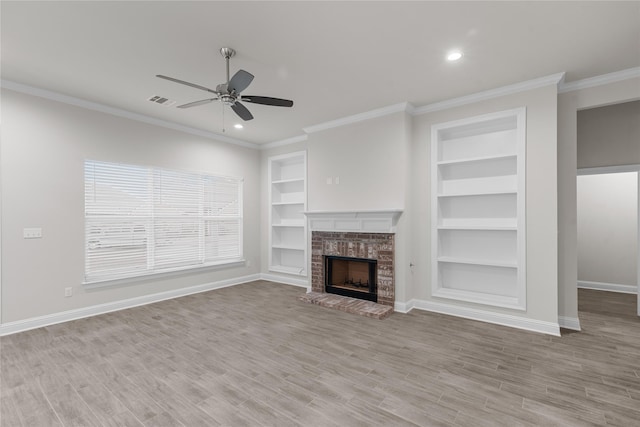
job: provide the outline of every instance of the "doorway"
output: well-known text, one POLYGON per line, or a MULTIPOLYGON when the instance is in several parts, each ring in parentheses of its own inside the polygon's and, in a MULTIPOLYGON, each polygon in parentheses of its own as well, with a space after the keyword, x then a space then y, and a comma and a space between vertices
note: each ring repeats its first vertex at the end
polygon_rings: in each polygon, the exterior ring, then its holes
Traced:
POLYGON ((577 180, 578 294, 579 310, 587 308, 603 313, 640 314, 640 308, 637 299, 640 276, 639 269, 639 251, 640 245, 639 222, 640 179, 637 165, 621 167, 593 168, 579 170, 577 180), (600 292, 615 292, 621 295, 608 295, 600 292))

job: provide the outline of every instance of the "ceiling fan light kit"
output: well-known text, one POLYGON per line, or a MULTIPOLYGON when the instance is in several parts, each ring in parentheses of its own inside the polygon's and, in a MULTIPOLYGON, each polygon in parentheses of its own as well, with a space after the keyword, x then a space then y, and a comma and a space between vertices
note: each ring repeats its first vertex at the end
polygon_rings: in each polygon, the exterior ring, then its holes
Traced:
POLYGON ((177 106, 182 109, 203 105, 218 100, 224 105, 228 106, 241 118, 246 121, 253 119, 253 115, 240 101, 258 104, 283 107, 293 107, 293 101, 284 99, 261 96, 241 95, 241 92, 247 88, 255 77, 252 74, 242 69, 238 71, 230 79, 229 60, 237 53, 233 48, 224 47, 219 50, 226 62, 226 73, 227 81, 217 85, 215 90, 200 85, 163 75, 155 75, 158 77, 166 80, 185 85, 211 93, 215 94, 215 97, 192 102, 177 106))

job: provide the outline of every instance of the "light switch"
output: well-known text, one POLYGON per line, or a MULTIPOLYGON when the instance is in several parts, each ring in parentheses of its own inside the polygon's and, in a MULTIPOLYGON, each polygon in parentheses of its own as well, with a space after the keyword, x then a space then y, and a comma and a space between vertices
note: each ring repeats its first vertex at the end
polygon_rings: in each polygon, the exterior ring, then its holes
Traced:
POLYGON ((23 235, 24 239, 37 239, 42 238, 42 229, 40 228, 24 228, 23 231, 23 235))
POLYGON ((340 177, 338 176, 336 176, 334 180, 334 181, 336 185, 340 184, 340 177))
POLYGON ((326 184, 328 185, 332 185, 332 177, 327 177, 326 180, 326 184))

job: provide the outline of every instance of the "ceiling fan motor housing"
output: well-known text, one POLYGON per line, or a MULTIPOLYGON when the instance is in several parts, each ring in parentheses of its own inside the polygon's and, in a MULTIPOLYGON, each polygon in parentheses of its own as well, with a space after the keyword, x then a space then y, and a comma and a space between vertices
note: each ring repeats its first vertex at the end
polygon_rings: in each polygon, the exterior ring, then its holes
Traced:
POLYGON ((235 104, 237 97, 233 94, 222 94, 219 99, 223 104, 231 106, 235 104))

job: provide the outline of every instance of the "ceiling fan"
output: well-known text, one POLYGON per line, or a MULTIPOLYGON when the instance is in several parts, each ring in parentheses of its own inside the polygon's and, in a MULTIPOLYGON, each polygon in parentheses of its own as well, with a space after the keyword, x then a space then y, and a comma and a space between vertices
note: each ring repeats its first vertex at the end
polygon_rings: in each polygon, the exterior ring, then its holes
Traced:
POLYGON ((227 105, 241 118, 246 121, 253 119, 253 115, 240 101, 258 104, 285 107, 293 107, 293 101, 284 99, 263 96, 241 95, 241 92, 249 86, 254 77, 252 74, 242 69, 238 71, 229 79, 229 59, 235 55, 236 51, 232 48, 224 47, 219 50, 226 61, 226 70, 227 82, 217 85, 215 90, 196 84, 163 75, 156 75, 156 77, 192 87, 215 94, 215 97, 180 105, 176 108, 188 108, 206 104, 218 100, 227 105))

